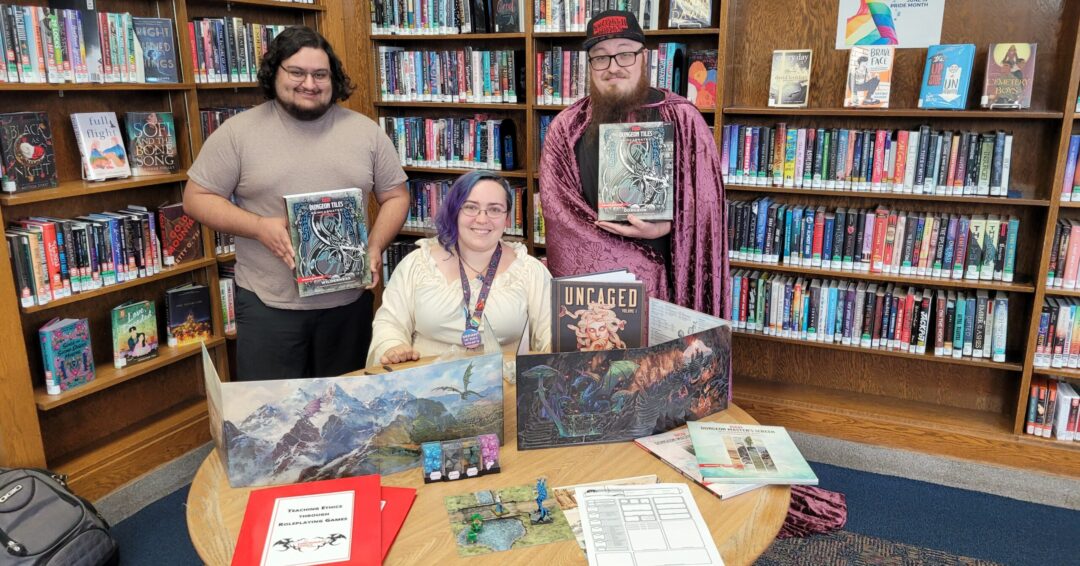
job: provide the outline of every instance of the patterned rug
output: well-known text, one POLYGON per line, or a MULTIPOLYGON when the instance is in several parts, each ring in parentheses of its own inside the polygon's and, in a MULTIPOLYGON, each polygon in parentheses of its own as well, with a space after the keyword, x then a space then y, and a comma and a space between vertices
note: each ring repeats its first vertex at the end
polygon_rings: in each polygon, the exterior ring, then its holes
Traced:
POLYGON ((955 555, 947 552, 900 543, 841 530, 825 535, 817 535, 804 538, 793 538, 775 541, 756 562, 754 566, 819 566, 823 565, 852 566, 870 565, 879 566, 911 566, 918 565, 951 566, 1000 566, 995 562, 955 555))

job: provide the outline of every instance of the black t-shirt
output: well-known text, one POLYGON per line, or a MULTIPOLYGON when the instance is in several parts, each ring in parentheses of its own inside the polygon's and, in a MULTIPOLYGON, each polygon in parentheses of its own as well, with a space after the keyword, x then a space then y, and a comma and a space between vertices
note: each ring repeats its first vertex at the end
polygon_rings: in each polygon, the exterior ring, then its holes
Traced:
MULTIPOLYGON (((598 207, 598 194, 599 172, 598 168, 599 156, 598 138, 584 135, 575 144, 575 153, 579 168, 580 181, 583 195, 586 201, 595 211, 598 207)), ((640 239, 638 240, 656 250, 664 259, 665 264, 669 272, 672 265, 670 235, 654 239, 640 239)), ((642 108, 637 117, 637 121, 647 122, 661 120, 659 109, 655 107, 642 108)), ((665 95, 657 89, 650 89, 646 104, 654 104, 663 101, 665 95)))

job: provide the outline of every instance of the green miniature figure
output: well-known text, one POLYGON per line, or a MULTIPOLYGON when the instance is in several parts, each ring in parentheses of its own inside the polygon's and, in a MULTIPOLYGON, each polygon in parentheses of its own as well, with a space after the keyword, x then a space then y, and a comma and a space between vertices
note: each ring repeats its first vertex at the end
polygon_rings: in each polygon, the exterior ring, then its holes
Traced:
POLYGON ((469 520, 469 530, 466 537, 467 543, 472 544, 477 542, 477 538, 483 527, 483 523, 481 515, 477 513, 473 513, 469 520))

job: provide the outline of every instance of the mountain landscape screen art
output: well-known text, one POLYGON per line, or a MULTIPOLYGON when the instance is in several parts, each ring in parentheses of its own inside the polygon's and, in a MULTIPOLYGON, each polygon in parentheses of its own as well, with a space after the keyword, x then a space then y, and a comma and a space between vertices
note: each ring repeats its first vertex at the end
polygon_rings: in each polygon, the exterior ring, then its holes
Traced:
POLYGON ((232 487, 272 485, 372 474, 386 475, 421 465, 421 443, 496 433, 502 440, 503 426, 502 354, 478 356, 380 374, 332 378, 293 379, 221 383, 205 348, 203 357, 212 432, 232 487))

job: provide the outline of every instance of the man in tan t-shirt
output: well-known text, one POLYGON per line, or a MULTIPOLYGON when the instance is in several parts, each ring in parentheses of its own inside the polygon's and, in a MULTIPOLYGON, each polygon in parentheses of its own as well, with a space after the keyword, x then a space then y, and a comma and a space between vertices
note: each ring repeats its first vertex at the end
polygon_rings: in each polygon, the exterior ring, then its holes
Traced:
POLYGON ((397 236, 411 205, 405 175, 391 141, 375 122, 334 102, 348 99, 354 87, 326 39, 307 27, 289 27, 272 41, 258 71, 258 80, 269 101, 229 119, 207 139, 191 169, 184 197, 184 211, 211 228, 236 235, 237 372, 239 381, 337 375, 362 368, 370 340, 372 316, 372 292, 351 290, 300 298, 295 281, 293 251, 287 226, 283 195, 356 187, 375 197, 381 208, 369 232, 368 250, 374 286, 380 277, 382 250, 397 236))

